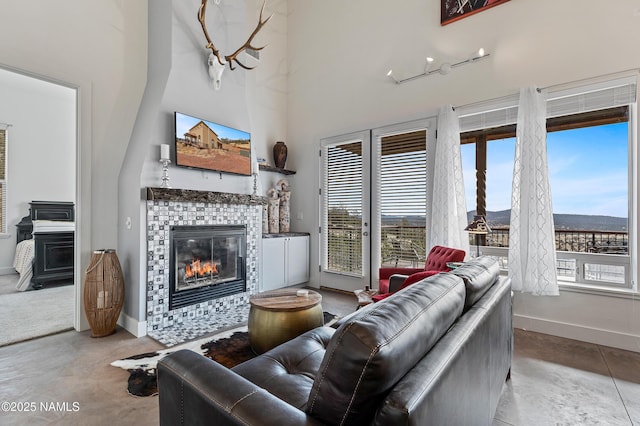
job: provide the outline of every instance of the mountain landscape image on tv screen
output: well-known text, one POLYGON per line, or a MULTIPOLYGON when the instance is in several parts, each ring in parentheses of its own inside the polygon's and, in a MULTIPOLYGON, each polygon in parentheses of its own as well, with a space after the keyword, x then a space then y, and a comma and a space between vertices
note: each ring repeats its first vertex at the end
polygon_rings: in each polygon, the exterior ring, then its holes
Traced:
POLYGON ((249 133, 177 112, 175 112, 175 131, 176 165, 181 166, 244 175, 251 175, 251 141, 249 133))

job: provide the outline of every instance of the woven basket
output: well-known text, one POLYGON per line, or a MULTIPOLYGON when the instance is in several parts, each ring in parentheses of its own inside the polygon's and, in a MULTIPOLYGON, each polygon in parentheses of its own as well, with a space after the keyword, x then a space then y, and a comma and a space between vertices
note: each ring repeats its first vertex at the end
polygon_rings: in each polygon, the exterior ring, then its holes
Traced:
POLYGON ((86 316, 90 326, 92 337, 103 337, 113 333, 124 301, 124 284, 123 275, 117 255, 113 249, 94 251, 86 272, 84 292, 84 303, 86 316))

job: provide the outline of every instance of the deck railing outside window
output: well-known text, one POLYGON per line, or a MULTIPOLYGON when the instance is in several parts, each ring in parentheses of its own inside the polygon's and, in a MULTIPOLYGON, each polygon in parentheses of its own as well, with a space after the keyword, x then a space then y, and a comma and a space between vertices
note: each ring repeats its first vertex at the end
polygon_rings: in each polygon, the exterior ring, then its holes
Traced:
MULTIPOLYGON (((629 269, 628 232, 584 230, 556 230, 557 270, 559 280, 564 282, 603 285, 626 286, 629 269)), ((418 226, 382 226, 381 267, 419 267, 424 264, 426 253, 425 240, 425 228, 418 226)), ((503 228, 493 228, 487 239, 486 245, 481 248, 481 253, 499 257, 503 270, 508 268, 507 250, 508 244, 508 227, 503 228)), ((335 226, 329 228, 328 241, 349 241, 357 246, 361 246, 361 233, 359 229, 335 226)), ((355 267, 349 251, 343 253, 337 249, 330 250, 329 264, 333 270, 351 270, 355 267)), ((475 246, 475 239, 470 235, 470 245, 475 246)), ((471 254, 475 256, 475 248, 471 254)))
MULTIPOLYGON (((624 231, 606 231, 584 230, 555 230, 556 251, 563 251, 589 253, 628 254, 628 233, 624 231)), ((509 239, 509 227, 492 227, 492 232, 487 235, 487 246, 494 247, 508 247, 509 239)), ((474 245, 475 243, 472 239, 470 244, 474 245)))

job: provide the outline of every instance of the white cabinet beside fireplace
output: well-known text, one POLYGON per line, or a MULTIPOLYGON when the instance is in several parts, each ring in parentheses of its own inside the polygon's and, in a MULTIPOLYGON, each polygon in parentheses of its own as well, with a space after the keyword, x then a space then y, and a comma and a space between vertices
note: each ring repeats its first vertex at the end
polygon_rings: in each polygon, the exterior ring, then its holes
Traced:
POLYGON ((309 278, 309 235, 301 235, 289 236, 283 235, 266 237, 262 238, 261 257, 262 276, 261 291, 266 291, 308 282, 309 278))

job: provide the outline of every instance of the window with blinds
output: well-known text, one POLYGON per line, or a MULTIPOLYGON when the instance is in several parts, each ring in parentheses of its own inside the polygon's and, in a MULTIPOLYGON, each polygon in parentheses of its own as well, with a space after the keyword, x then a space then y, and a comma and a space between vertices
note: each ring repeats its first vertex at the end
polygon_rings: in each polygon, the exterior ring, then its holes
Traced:
POLYGON ((324 269, 328 272, 362 275, 363 264, 362 253, 362 213, 363 175, 362 142, 358 141, 324 146, 323 154, 325 161, 323 191, 324 202, 322 231, 325 235, 324 242, 324 269))
POLYGON ((7 181, 6 177, 7 175, 7 140, 6 129, 0 128, 0 233, 7 233, 6 212, 6 207, 7 181))
POLYGON ((426 253, 425 217, 426 211, 426 130, 412 132, 382 137, 378 145, 377 154, 380 172, 378 177, 380 224, 381 267, 417 267, 424 264, 426 253))

